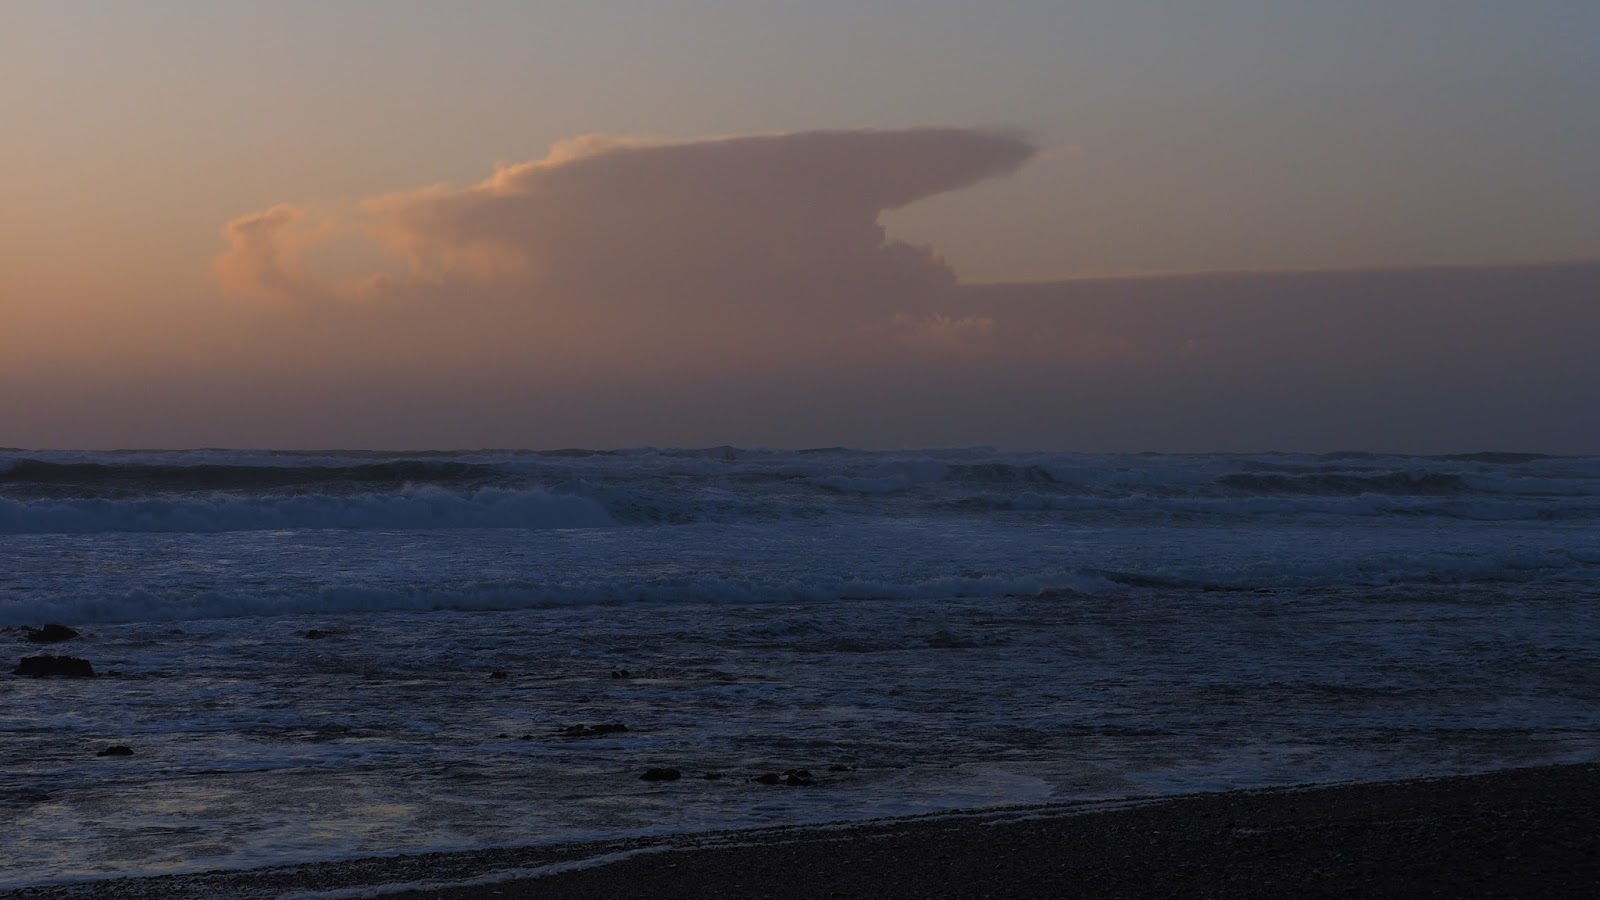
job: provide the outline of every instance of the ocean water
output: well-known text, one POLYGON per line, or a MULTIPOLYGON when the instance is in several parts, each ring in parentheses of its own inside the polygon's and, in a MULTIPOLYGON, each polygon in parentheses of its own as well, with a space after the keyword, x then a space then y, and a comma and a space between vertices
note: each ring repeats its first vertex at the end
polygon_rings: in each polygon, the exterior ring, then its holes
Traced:
POLYGON ((1455 456, 1018 454, 979 449, 885 452, 716 449, 600 452, 322 455, 227 451, 116 454, 0 452, 0 623, 5 669, 36 652, 79 655, 101 674, 85 681, 0 676, 0 886, 714 828, 829 821, 998 805, 1485 770, 1512 765, 1600 759, 1600 459, 1501 454, 1455 456), (17 628, 49 622, 76 627, 82 637, 58 645, 31 645, 17 628), (752 775, 809 769, 812 786, 762 785, 752 775), (627 731, 570 736, 570 726, 622 722, 627 731), (680 768, 679 781, 641 781, 648 767, 680 768), (131 746, 131 757, 97 757, 109 745, 131 746))

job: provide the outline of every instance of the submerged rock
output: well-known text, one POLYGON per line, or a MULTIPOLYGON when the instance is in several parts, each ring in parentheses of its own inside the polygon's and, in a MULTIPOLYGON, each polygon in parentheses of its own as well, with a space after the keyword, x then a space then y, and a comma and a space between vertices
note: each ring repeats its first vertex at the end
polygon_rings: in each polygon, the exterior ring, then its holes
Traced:
POLYGON ((332 630, 310 629, 302 634, 305 639, 312 640, 318 640, 341 634, 343 632, 332 630))
POLYGON ((755 776, 749 779, 753 782, 765 785, 813 786, 817 783, 812 773, 805 769, 790 769, 781 774, 770 772, 755 776))
POLYGON ((56 643, 76 638, 80 636, 79 632, 69 627, 55 623, 48 623, 39 628, 24 627, 24 631, 29 642, 36 643, 56 643))
POLYGON ((13 674, 21 676, 38 678, 45 677, 86 678, 94 677, 95 673, 91 664, 87 660, 69 656, 41 655, 21 659, 13 674))
POLYGON ((926 639, 928 647, 936 649, 968 649, 978 647, 978 643, 970 639, 959 636, 945 630, 941 630, 933 633, 926 639))
POLYGON ((504 680, 510 677, 508 672, 501 670, 497 670, 490 672, 489 677, 492 680, 504 680))
POLYGON ((604 723, 593 725, 580 724, 569 726, 560 730, 559 735, 566 737, 589 737, 628 732, 628 727, 621 723, 604 723))
POLYGON ((679 780, 682 774, 680 770, 675 768, 657 767, 652 767, 640 776, 641 780, 650 781, 672 781, 679 780))
POLYGON ((96 756, 100 757, 125 756, 130 756, 134 755, 134 751, 129 747, 125 745, 112 745, 98 752, 96 756))

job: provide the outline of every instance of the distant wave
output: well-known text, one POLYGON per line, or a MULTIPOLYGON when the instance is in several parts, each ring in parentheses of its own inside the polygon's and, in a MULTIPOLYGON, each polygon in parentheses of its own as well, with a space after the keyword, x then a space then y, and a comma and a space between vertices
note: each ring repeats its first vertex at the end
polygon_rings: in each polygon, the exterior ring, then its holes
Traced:
POLYGON ((1513 465, 1562 458, 1548 454, 1493 451, 1483 451, 1482 452, 1455 454, 1443 454, 1431 458, 1443 460, 1476 462, 1500 465, 1513 465))
POLYGON ((528 578, 455 583, 365 584, 359 582, 277 585, 270 580, 205 589, 153 583, 140 589, 97 593, 20 592, 0 598, 0 623, 179 621, 227 617, 451 610, 465 611, 647 606, 653 604, 786 604, 831 601, 935 601, 954 598, 1025 598, 1044 602, 1119 601, 1147 590, 1265 594, 1306 590, 1388 592, 1401 599, 1416 590, 1522 590, 1537 598, 1576 590, 1590 594, 1600 581, 1600 550, 1538 546, 1506 548, 1479 554, 1366 552, 1353 565, 1338 555, 1312 554, 1305 558, 1246 555, 1219 564, 1199 558, 1180 565, 1130 568, 1083 566, 1029 572, 964 564, 909 577, 903 574, 846 575, 827 572, 828 559, 818 556, 814 572, 799 575, 752 571, 745 576, 704 572, 660 574, 602 566, 537 573, 528 578))
POLYGON ((821 576, 799 580, 714 578, 650 581, 616 579, 590 582, 484 583, 466 586, 369 587, 354 585, 327 586, 309 591, 270 592, 138 590, 110 596, 64 596, 0 599, 0 622, 89 622, 176 621, 247 616, 453 610, 470 611, 645 605, 656 603, 751 603, 774 604, 836 600, 899 600, 1021 596, 1052 599, 1091 594, 1118 587, 1113 582, 1094 574, 1059 574, 1053 578, 1034 576, 1002 577, 939 576, 915 582, 841 578, 821 576))
POLYGON ((62 462, 25 458, 13 460, 0 471, 0 487, 30 488, 39 493, 57 492, 72 496, 109 496, 163 492, 243 491, 300 491, 337 486, 368 490, 399 487, 411 483, 456 484, 489 483, 502 476, 494 466, 451 460, 391 460, 351 465, 304 465, 184 464, 125 462, 62 462))
POLYGON ((807 451, 717 447, 687 450, 663 449, 328 454, 225 450, 0 455, 0 532, 201 531, 300 528, 586 527, 611 521, 639 525, 955 515, 1037 515, 1067 521, 1270 516, 1275 518, 1421 516, 1477 520, 1580 520, 1600 517, 1600 459, 1493 452, 1431 457, 1366 453, 1137 455, 1003 452, 987 448, 869 451, 829 448, 807 451))
POLYGON ((993 463, 963 464, 951 465, 946 476, 949 480, 960 482, 1050 484, 1059 481, 1047 469, 1039 465, 1014 465, 995 462, 993 463))
POLYGON ((1290 494, 1309 495, 1350 495, 1369 494, 1438 496, 1464 493, 1471 489, 1460 475, 1441 473, 1420 473, 1403 471, 1363 475, 1344 473, 1329 473, 1305 475, 1259 474, 1235 473, 1218 478, 1218 482, 1226 487, 1248 493, 1266 495, 1290 494))
POLYGON ((0 498, 0 533, 207 532, 289 529, 590 528, 616 524, 601 504, 584 497, 530 490, 484 489, 464 492, 428 487, 387 494, 240 497, 224 494, 180 498, 17 500, 0 498))

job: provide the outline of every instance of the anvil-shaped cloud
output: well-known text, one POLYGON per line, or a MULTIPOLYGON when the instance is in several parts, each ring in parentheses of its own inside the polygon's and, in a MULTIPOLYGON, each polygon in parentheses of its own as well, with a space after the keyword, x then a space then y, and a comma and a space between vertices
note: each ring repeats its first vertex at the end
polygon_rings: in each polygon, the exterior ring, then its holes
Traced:
POLYGON ((590 137, 558 144, 545 159, 502 168, 484 182, 462 190, 439 187, 363 200, 355 216, 320 218, 293 206, 279 206, 234 220, 225 228, 232 247, 216 266, 224 285, 238 292, 303 301, 358 298, 525 304, 553 323, 619 315, 678 322, 704 315, 731 317, 757 327, 825 313, 831 321, 887 321, 896 313, 920 312, 955 276, 934 252, 889 239, 878 219, 883 212, 1018 169, 1037 152, 1027 139, 1015 134, 975 129, 922 128, 896 131, 831 131, 734 137, 672 143, 590 137), (304 262, 307 252, 336 237, 354 233, 368 235, 405 264, 404 270, 344 281, 313 271, 304 262))
MULTIPOLYGON (((1600 331, 1600 265, 1589 263, 1269 274, 1249 273, 1011 285, 965 285, 933 251, 889 238, 879 220, 884 211, 1014 171, 1036 154, 1028 139, 995 130, 931 128, 894 131, 833 131, 667 142, 581 138, 466 188, 433 187, 328 207, 277 206, 230 222, 217 273, 230 290, 276 302, 217 305, 239 335, 201 378, 187 376, 150 396, 201 396, 190 443, 385 446, 528 446, 717 443, 916 445, 971 443, 1086 449, 1530 449, 1589 452, 1600 439, 1590 394, 1600 371, 1591 347, 1600 331)), ((98 398, 85 422, 129 406, 98 398)))

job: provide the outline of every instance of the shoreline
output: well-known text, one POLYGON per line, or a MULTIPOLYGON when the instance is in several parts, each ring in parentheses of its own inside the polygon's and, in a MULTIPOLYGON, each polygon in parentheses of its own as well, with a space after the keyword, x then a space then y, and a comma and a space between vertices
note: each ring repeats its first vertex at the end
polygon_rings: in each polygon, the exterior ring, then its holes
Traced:
POLYGON ((453 900, 492 895, 508 898, 709 898, 1123 896, 1266 896, 1277 895, 1600 896, 1600 831, 1592 822, 1600 803, 1600 762, 1396 781, 1268 788, 1163 797, 961 811, 861 822, 673 835, 571 844, 357 859, 265 868, 89 881, 0 891, 0 898, 328 898, 382 897, 453 900))

